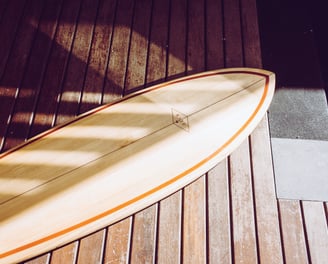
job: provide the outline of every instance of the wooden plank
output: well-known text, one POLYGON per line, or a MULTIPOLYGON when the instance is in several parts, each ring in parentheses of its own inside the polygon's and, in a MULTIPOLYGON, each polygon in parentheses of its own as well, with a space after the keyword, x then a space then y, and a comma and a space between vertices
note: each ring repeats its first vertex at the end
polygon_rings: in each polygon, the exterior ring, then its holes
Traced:
POLYGON ((305 225, 308 243, 309 249, 309 254, 311 259, 311 263, 328 263, 328 231, 326 218, 324 210, 323 203, 322 202, 308 201, 301 201, 302 205, 305 225))
POLYGON ((79 244, 78 240, 74 242, 67 245, 57 249, 51 252, 51 255, 50 264, 59 264, 63 263, 68 264, 75 264, 76 262, 79 244))
POLYGON ((187 23, 186 25, 187 17, 187 4, 186 0, 176 0, 171 2, 170 11, 170 23, 168 55, 168 67, 167 71, 168 79, 172 80, 171 79, 184 76, 186 71, 186 51, 185 51, 187 35, 187 23))
POLYGON ((222 0, 206 0, 205 31, 206 37, 205 41, 206 47, 205 46, 206 51, 205 55, 206 57, 206 70, 210 70, 214 69, 223 68, 224 66, 224 52, 223 19, 222 0))
POLYGON ((309 263, 309 257, 307 253, 307 248, 305 235, 305 231, 303 228, 303 223, 302 214, 300 206, 300 202, 295 200, 285 200, 279 199, 279 210, 280 216, 282 237, 283 241, 284 253, 284 258, 286 263, 309 263))
POLYGON ((232 219, 233 225, 232 229, 233 231, 232 239, 233 243, 233 262, 238 263, 242 263, 244 259, 251 263, 257 263, 257 248, 256 233, 253 196, 249 149, 249 144, 247 139, 239 147, 239 148, 230 155, 230 183, 232 219))
POLYGON ((22 18, 25 6, 26 1, 18 0, 14 0, 12 1, 8 1, 8 3, 1 19, 0 30, 1 38, 0 61, 0 79, 2 79, 9 56, 11 52, 13 43, 22 18))
POLYGON ((182 245, 181 241, 182 235, 182 191, 179 191, 174 194, 160 201, 159 206, 158 236, 157 251, 156 250, 157 258, 157 263, 180 263, 182 256, 182 251, 181 253, 182 245))
POLYGON ((152 84, 156 84, 164 81, 166 77, 167 59, 168 36, 169 8, 169 1, 155 0, 153 3, 153 7, 151 24, 150 39, 147 65, 146 82, 147 86, 152 84))
POLYGON ((251 135, 250 139, 251 145, 252 169, 253 175, 254 192, 256 213, 256 220, 258 243, 259 255, 261 263, 282 263, 283 261, 281 240, 280 237, 279 221, 276 197, 271 153, 270 138, 267 117, 264 117, 260 123, 251 135))
POLYGON ((132 216, 119 222, 108 227, 106 244, 104 256, 104 263, 128 263, 130 256, 131 237, 132 231, 132 216))
POLYGON ((37 103, 37 99, 41 86, 49 56, 52 43, 56 28, 56 21, 62 5, 61 1, 52 0, 47 3, 42 11, 41 19, 39 25, 36 20, 33 25, 29 25, 37 30, 37 32, 33 44, 30 48, 31 52, 21 84, 20 90, 16 98, 15 104, 8 128, 10 134, 6 139, 4 148, 7 149, 14 147, 28 139, 29 134, 29 130, 33 116, 34 108, 37 103))
POLYGON ((48 264, 49 262, 50 257, 50 253, 43 255, 33 259, 29 260, 23 263, 26 264, 48 264))
POLYGON ((103 95, 103 103, 108 103, 118 98, 122 97, 124 90, 124 86, 127 66, 128 58, 128 54, 131 36, 131 29, 133 16, 134 2, 133 0, 122 0, 117 2, 117 6, 114 26, 113 37, 110 51, 110 55, 105 81, 103 95))
POLYGON ((262 62, 260 42, 259 28, 257 16, 257 11, 256 0, 240 0, 241 13, 242 35, 243 40, 244 62, 246 66, 251 67, 262 68, 262 62))
POLYGON ((93 234, 81 239, 79 245, 79 249, 77 259, 77 264, 101 263, 103 258, 103 254, 105 235, 107 230, 103 229, 93 234))
MULTIPOLYGON (((25 10, 13 44, 12 51, 10 54, 10 59, 6 65, 5 71, 1 79, 0 90, 0 96, 2 99, 0 109, 1 114, 0 119, 0 124, 8 124, 12 117, 12 112, 15 106, 16 98, 20 91, 22 81, 30 54, 31 48, 37 29, 29 24, 33 20, 37 25, 39 20, 43 5, 41 0, 31 0, 28 4, 25 10)), ((0 126, 0 138, 9 137, 12 131, 8 131, 8 127, 0 126)), ((6 146, 4 140, 0 144, 0 151, 4 151, 11 146, 6 146)))
POLYGON ((97 19, 92 41, 88 66, 85 79, 79 111, 79 113, 83 113, 102 104, 103 102, 103 92, 107 67, 112 40, 113 24, 114 23, 116 0, 104 1, 106 0, 100 0, 97 19))
POLYGON ((77 115, 79 111, 79 103, 81 99, 83 86, 84 85, 85 75, 88 63, 92 39, 94 31, 94 26, 97 13, 99 0, 96 1, 92 0, 84 0, 82 4, 79 16, 77 28, 74 34, 74 39, 65 77, 61 91, 56 112, 55 124, 57 125, 66 122, 77 115))
POLYGON ((4 0, 0 1, 0 26, 2 22, 2 18, 3 18, 6 11, 7 5, 9 1, 7 0, 4 0))
POLYGON ((58 102, 58 97, 61 93, 61 87, 65 74, 68 60, 72 45, 76 24, 76 20, 78 16, 80 5, 80 1, 63 1, 64 5, 60 17, 59 23, 57 27, 55 37, 45 75, 39 95, 37 105, 33 119, 33 123, 29 137, 34 136, 52 127, 55 123, 56 110, 58 102))
POLYGON ((182 247, 183 245, 182 254, 182 259, 184 263, 207 263, 206 249, 207 250, 206 246, 207 242, 206 231, 206 186, 205 177, 200 177, 199 179, 184 188, 183 195, 183 228, 182 247))
POLYGON ((129 51, 129 56, 126 77, 124 90, 124 94, 128 94, 136 90, 143 88, 145 83, 146 71, 147 55, 148 49, 150 22, 151 16, 152 0, 146 0, 144 1, 136 1, 134 11, 131 40, 129 51))
POLYGON ((204 16, 204 0, 192 0, 188 2, 188 28, 187 51, 187 70, 188 74, 191 74, 203 71, 205 70, 205 34, 204 29, 205 25, 204 16))
POLYGON ((225 63, 225 67, 239 67, 244 65, 243 57, 242 34, 240 13, 240 9, 239 0, 223 0, 223 7, 224 27, 225 63))
POLYGON ((157 220, 158 208, 157 204, 155 204, 134 215, 133 228, 132 238, 131 245, 131 250, 130 263, 154 263, 155 258, 157 227, 157 220))
POLYGON ((208 194, 207 198, 208 204, 208 226, 207 230, 208 236, 208 263, 232 263, 231 233, 230 202, 228 174, 227 159, 221 162, 214 168, 208 172, 207 181, 208 194))

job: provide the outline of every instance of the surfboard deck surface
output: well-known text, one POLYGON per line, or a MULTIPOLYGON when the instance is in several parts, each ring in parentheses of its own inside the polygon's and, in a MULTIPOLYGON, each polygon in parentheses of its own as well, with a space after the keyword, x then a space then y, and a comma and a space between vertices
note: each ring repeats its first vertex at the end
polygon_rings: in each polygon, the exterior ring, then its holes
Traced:
POLYGON ((155 86, 133 94, 117 102, 99 108, 80 116, 75 120, 46 132, 30 140, 23 145, 5 153, 0 156, 0 263, 15 262, 35 256, 88 234, 128 216, 165 197, 201 176, 232 152, 253 130, 263 117, 268 108, 274 93, 275 77, 273 73, 259 69, 241 68, 234 68, 207 72, 186 77, 155 86))

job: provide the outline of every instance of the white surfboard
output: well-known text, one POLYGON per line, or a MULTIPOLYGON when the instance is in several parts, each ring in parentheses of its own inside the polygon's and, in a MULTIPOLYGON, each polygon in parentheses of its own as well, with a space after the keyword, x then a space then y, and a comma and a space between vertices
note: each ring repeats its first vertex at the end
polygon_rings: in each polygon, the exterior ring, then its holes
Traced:
POLYGON ((98 108, 79 117, 73 121, 42 134, 30 140, 26 144, 0 155, 0 263, 15 262, 38 255, 90 233, 130 215, 152 204, 174 192, 199 177, 227 156, 250 134, 266 113, 274 93, 275 77, 273 73, 264 70, 245 68, 236 68, 212 71, 190 76, 158 85, 131 95, 115 103, 98 108))

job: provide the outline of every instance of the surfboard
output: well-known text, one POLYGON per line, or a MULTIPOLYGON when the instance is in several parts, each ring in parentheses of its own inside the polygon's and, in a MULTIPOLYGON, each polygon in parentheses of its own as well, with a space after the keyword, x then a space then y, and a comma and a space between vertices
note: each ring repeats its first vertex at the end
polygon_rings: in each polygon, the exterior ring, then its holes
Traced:
POLYGON ((132 214, 152 204, 182 188, 202 175, 226 157, 246 139, 266 113, 274 93, 275 75, 271 72, 259 69, 243 68, 234 68, 210 71, 174 80, 139 91, 111 104, 102 106, 78 117, 74 120, 35 137, 24 144, 1 155, 0 162, 0 263, 15 262, 35 256, 86 235, 132 214))

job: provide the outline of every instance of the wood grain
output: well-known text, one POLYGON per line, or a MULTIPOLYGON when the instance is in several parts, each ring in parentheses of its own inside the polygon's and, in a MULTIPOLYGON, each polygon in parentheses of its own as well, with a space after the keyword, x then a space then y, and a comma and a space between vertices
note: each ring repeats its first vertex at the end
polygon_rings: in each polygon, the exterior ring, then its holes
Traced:
POLYGON ((0 31, 2 36, 2 42, 0 52, 0 78, 2 79, 8 61, 11 54, 12 46, 15 39, 16 34, 19 28, 23 13, 26 6, 26 1, 15 0, 13 1, 8 1, 6 8, 3 10, 3 14, 1 18, 0 31))
MULTIPOLYGON (((0 108, 1 116, 0 123, 7 124, 11 122, 12 117, 16 102, 16 98, 22 91, 22 87, 21 87, 25 73, 26 67, 30 58, 31 48, 32 47, 43 7, 43 1, 33 0, 25 9, 20 21, 21 25, 18 29, 12 44, 12 48, 9 48, 11 59, 6 64, 6 68, 1 77, 0 95, 2 99, 0 108), (33 20, 34 26, 30 24, 33 20), (15 72, 15 74, 11 73, 15 72)), ((1 137, 11 138, 12 141, 8 140, 8 145, 5 139, 0 142, 0 151, 6 150, 14 146, 16 140, 11 137, 12 131, 8 130, 8 127, 3 127, 3 129, 0 133, 1 137)))
POLYGON ((130 94, 132 89, 138 89, 143 88, 145 83, 145 79, 147 59, 147 55, 149 44, 149 37, 152 2, 151 0, 147 0, 145 1, 136 1, 135 3, 132 28, 131 39, 129 50, 129 55, 124 90, 124 94, 130 94))
POLYGON ((182 214, 183 193, 181 190, 176 193, 164 199, 159 202, 159 211, 158 228, 157 251, 157 263, 179 263, 182 258, 182 214))
POLYGON ((92 39, 94 32, 94 23, 86 23, 89 21, 94 21, 97 14, 99 0, 96 1, 92 0, 86 0, 81 3, 80 11, 77 23, 76 31, 74 33, 75 38, 72 44, 72 47, 67 66, 66 73, 64 77, 60 95, 58 99, 58 103, 56 111, 55 125, 61 124, 70 120, 74 117, 76 117, 79 111, 79 104, 81 99, 87 67, 89 60, 92 39))
POLYGON ((243 48, 242 33, 241 23, 240 10, 239 0, 223 0, 223 8, 224 30, 224 46, 225 56, 224 67, 237 67, 244 66, 243 48))
POLYGON ((299 201, 283 200, 279 200, 279 207, 281 223, 282 235, 284 249, 285 261, 287 263, 309 263, 309 259, 305 237, 306 231, 304 229, 302 215, 299 201))
POLYGON ((210 170, 207 177, 208 195, 207 194, 208 206, 208 252, 209 258, 207 263, 232 263, 231 233, 230 231, 232 223, 230 217, 230 200, 227 158, 219 163, 216 167, 210 170))
POLYGON ((130 258, 131 236, 132 230, 132 226, 133 216, 126 218, 115 224, 108 227, 107 237, 105 250, 104 261, 105 264, 116 263, 127 263, 130 258))
POLYGON ((49 253, 38 257, 25 262, 23 263, 26 264, 47 264, 49 261, 50 255, 49 253))
POLYGON ((323 204, 322 202, 306 201, 302 201, 303 212, 306 231, 307 235, 308 245, 309 246, 311 263, 324 263, 328 262, 328 250, 327 252, 328 244, 328 232, 327 223, 325 220, 325 214, 323 204))
POLYGON ((184 195, 183 214, 183 238, 182 258, 184 263, 206 263, 206 205, 206 194, 205 179, 206 178, 202 177, 192 184, 185 187, 183 195, 184 195))
POLYGON ((242 31, 243 46, 244 56, 244 62, 246 66, 251 67, 255 67, 262 68, 261 52, 260 43, 259 27, 257 17, 257 6, 256 0, 240 0, 240 11, 242 31))
POLYGON ((185 51, 187 40, 187 0, 177 0, 175 1, 171 1, 170 12, 170 22, 169 35, 168 58, 168 67, 167 71, 168 79, 171 80, 175 78, 184 76, 186 72, 186 51, 185 51))
POLYGON ((50 263, 53 264, 58 264, 62 263, 71 264, 76 263, 77 255, 78 253, 79 243, 80 242, 76 241, 55 250, 51 253, 50 263))
POLYGON ((216 69, 224 67, 224 34, 223 36, 224 31, 222 13, 223 15, 222 4, 222 0, 207 0, 205 10, 206 14, 205 19, 205 43, 206 45, 205 50, 206 66, 206 70, 216 69))
POLYGON ((233 261, 237 263, 243 263, 243 259, 251 263, 257 263, 257 244, 254 206, 252 184, 252 178, 250 165, 249 146, 247 138, 238 149, 230 155, 231 189, 231 200, 233 231, 233 249, 234 253, 233 257, 233 261))
POLYGON ((79 251, 77 257, 77 263, 80 264, 97 263, 101 263, 103 258, 103 253, 104 249, 103 248, 105 236, 107 230, 103 229, 93 234, 81 239, 79 245, 79 251))
POLYGON ((64 2, 56 30, 54 41, 49 58, 49 62, 45 74, 40 92, 38 96, 38 102, 34 110, 34 114, 32 120, 32 127, 29 133, 29 137, 32 137, 54 126, 56 117, 58 100, 61 96, 61 87, 62 87, 72 46, 80 5, 80 1, 64 1, 64 2))
MULTIPOLYGON (((97 16, 90 51, 84 85, 83 86, 81 101, 79 107, 79 115, 103 104, 104 98, 104 84, 110 80, 106 79, 107 72, 113 33, 113 26, 115 15, 115 10, 116 0, 107 1, 101 0, 97 12, 97 16)), ((120 97, 116 94, 114 98, 120 97)))
POLYGON ((203 14, 204 14, 204 0, 192 0, 188 2, 188 33, 187 38, 188 36, 187 43, 187 70, 188 74, 198 73, 205 70, 205 36, 204 32, 205 22, 203 14))
POLYGON ((147 62, 146 85, 148 86, 162 82, 166 79, 167 59, 168 40, 169 20, 169 7, 170 1, 153 0, 153 5, 150 34, 149 45, 149 49, 147 58, 147 62))
POLYGON ((256 222, 260 262, 281 263, 283 262, 282 248, 280 236, 278 212, 276 198, 274 177, 273 172, 269 131, 266 115, 250 136, 251 144, 251 159, 254 189, 253 189, 256 214, 256 222), (256 146, 261 146, 260 148, 256 146))
POLYGON ((133 15, 134 5, 134 0, 124 0, 122 1, 117 1, 117 7, 114 25, 112 41, 107 71, 105 78, 104 88, 103 95, 103 103, 109 103, 120 97, 124 94, 124 88, 127 68, 129 52, 129 48, 131 40, 131 31, 133 15))
POLYGON ((57 24, 56 22, 61 8, 61 1, 49 1, 40 12, 42 12, 39 24, 37 20, 29 26, 36 31, 31 49, 30 57, 29 57, 23 77, 20 84, 20 90, 16 97, 15 104, 12 113, 12 115, 8 123, 8 130, 10 134, 6 138, 4 149, 8 149, 18 145, 29 138, 29 132, 31 125, 35 106, 37 103, 38 95, 40 91, 45 70, 47 65, 51 47, 57 24), (52 22, 48 22, 50 18, 52 22))
POLYGON ((154 263, 155 257, 156 242, 157 216, 158 209, 157 205, 154 205, 134 215, 133 231, 132 236, 131 246, 131 250, 130 263, 154 263))

